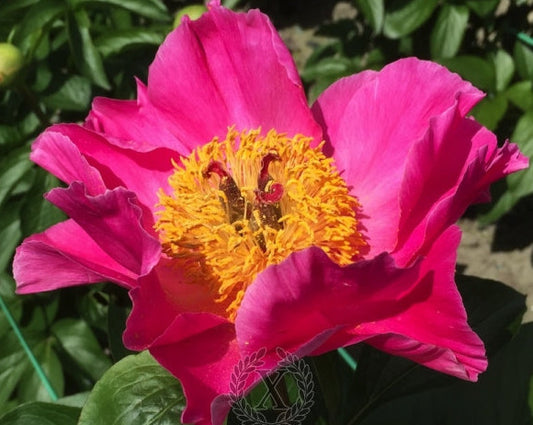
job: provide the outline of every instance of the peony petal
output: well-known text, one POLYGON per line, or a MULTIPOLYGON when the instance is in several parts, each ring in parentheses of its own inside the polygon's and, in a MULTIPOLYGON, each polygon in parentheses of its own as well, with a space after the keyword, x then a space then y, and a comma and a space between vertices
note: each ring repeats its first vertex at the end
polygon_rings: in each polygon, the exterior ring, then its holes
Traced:
POLYGON ((236 320, 236 331, 242 352, 278 346, 305 354, 319 354, 336 348, 367 340, 389 352, 410 358, 429 367, 466 379, 474 380, 486 367, 483 344, 467 324, 465 312, 453 280, 456 252, 460 232, 453 226, 435 243, 428 257, 409 269, 397 269, 390 255, 386 254, 342 268, 333 264, 323 252, 315 247, 292 255, 285 262, 270 267, 260 274, 245 295, 236 320), (306 350, 306 346, 313 336, 335 327, 339 330, 320 347, 306 350))
POLYGON ((113 145, 123 149, 129 149, 139 152, 148 152, 163 147, 185 155, 189 154, 189 150, 171 133, 169 121, 150 102, 147 97, 147 87, 137 79, 137 100, 120 100, 98 97, 94 99, 91 110, 85 122, 84 126, 88 129, 104 134, 113 145))
POLYGON ((235 125, 238 130, 262 127, 265 132, 272 128, 293 135, 302 133, 315 138, 318 143, 321 139, 321 130, 310 113, 298 74, 291 56, 267 17, 256 10, 243 14, 233 12, 213 4, 211 10, 195 21, 185 19, 179 27, 166 38, 149 70, 148 95, 150 102, 158 108, 169 123, 172 133, 191 149, 210 140, 215 136, 225 136, 228 126, 235 125))
POLYGON ((158 149, 148 152, 138 152, 128 149, 122 149, 112 145, 106 137, 74 124, 62 124, 51 127, 39 138, 32 154, 33 160, 69 184, 75 181, 80 181, 88 185, 90 195, 104 194, 105 188, 112 189, 119 187, 124 187, 135 193, 143 206, 152 214, 158 201, 157 194, 160 188, 168 188, 168 178, 173 170, 172 159, 179 163, 179 154, 165 149, 158 149), (92 182, 97 181, 98 185, 92 182))
POLYGON ((430 288, 429 297, 422 302, 413 303, 398 315, 379 321, 361 324, 356 331, 360 335, 378 335, 366 341, 381 350, 410 359, 433 369, 467 380, 476 381, 479 374, 487 368, 487 362, 483 343, 467 324, 466 315, 461 298, 454 283, 454 277, 457 248, 460 240, 460 231, 456 226, 452 226, 434 243, 427 257, 422 264, 422 271, 425 277, 421 284, 430 288))
POLYGON ((291 352, 297 352, 300 346, 326 330, 338 327, 355 327, 359 322, 377 320, 397 314, 405 307, 402 301, 417 293, 416 283, 419 271, 417 266, 405 270, 396 268, 392 259, 388 254, 383 254, 370 261, 361 261, 346 267, 341 267, 331 261, 321 249, 314 247, 293 254, 280 264, 269 267, 257 277, 245 294, 235 322, 238 339, 243 351, 253 351, 263 347, 270 351, 277 347, 282 347, 291 352))
POLYGON ((32 146, 31 160, 57 177, 68 184, 74 181, 79 181, 84 183, 87 189, 88 193, 94 196, 102 193, 106 190, 106 186, 99 171, 95 168, 84 158, 79 149, 71 140, 67 135, 62 134, 61 129, 65 126, 57 125, 49 128, 36 139, 32 146))
POLYGON ((17 293, 22 294, 46 291, 76 285, 106 281, 112 281, 128 288, 134 287, 136 283, 134 273, 120 265, 102 250, 87 234, 81 227, 71 220, 56 224, 44 232, 29 237, 17 249, 13 264, 13 272, 17 285, 17 293))
POLYGON ((400 194, 400 206, 401 214, 397 246, 394 255, 398 265, 407 264, 418 255, 424 255, 436 239, 447 228, 457 221, 471 203, 489 199, 488 189, 490 184, 512 172, 527 167, 527 158, 520 153, 517 146, 513 144, 506 144, 498 150, 496 136, 472 119, 464 119, 457 108, 451 108, 440 116, 432 119, 429 130, 421 140, 413 146, 406 159, 406 167, 400 194))
POLYGON ((386 250, 391 252, 395 245, 400 217, 400 201, 398 197, 405 167, 405 160, 413 145, 425 135, 431 118, 440 115, 456 104, 462 117, 482 98, 482 93, 466 82, 437 64, 410 58, 392 63, 376 74, 349 77, 334 84, 321 95, 313 107, 313 113, 323 128, 337 166, 352 189, 352 193, 360 200, 363 209, 361 218, 370 246, 370 257, 386 250), (344 105, 343 111, 336 105, 344 105))
POLYGON ((148 348, 165 332, 178 315, 185 313, 209 312, 220 315, 225 311, 219 304, 214 302, 212 294, 206 286, 186 283, 185 270, 176 268, 172 261, 163 258, 157 266, 147 275, 140 278, 138 287, 129 293, 133 303, 133 308, 128 320, 124 338, 125 345, 132 349, 141 350, 148 348))
POLYGON ((100 247, 105 252, 119 263, 137 275, 146 275, 159 260, 161 253, 159 241, 146 232, 140 224, 141 216, 141 210, 136 204, 135 194, 122 188, 118 188, 94 197, 86 194, 84 185, 75 181, 66 189, 55 189, 48 193, 46 198, 70 216, 100 247))

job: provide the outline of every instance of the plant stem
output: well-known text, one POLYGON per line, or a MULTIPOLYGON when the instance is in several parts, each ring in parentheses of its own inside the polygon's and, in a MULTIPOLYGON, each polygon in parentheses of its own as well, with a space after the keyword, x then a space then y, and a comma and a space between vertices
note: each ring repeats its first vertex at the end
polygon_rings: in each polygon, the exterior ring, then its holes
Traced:
POLYGON ((10 311, 8 307, 5 303, 2 297, 0 295, 0 306, 6 317, 8 322, 12 328, 26 354, 34 368, 42 383, 49 395, 52 400, 55 401, 59 398, 56 393, 38 361, 37 360, 34 355, 27 343, 22 333, 10 311))

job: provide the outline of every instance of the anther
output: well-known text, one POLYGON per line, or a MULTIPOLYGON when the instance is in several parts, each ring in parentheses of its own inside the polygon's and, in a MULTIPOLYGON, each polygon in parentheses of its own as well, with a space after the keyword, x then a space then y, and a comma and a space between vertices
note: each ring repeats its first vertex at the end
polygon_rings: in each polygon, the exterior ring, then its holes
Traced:
POLYGON ((284 193, 284 187, 279 183, 274 182, 268 171, 269 166, 272 161, 280 161, 281 159, 279 155, 275 152, 270 152, 262 158, 260 172, 258 178, 258 188, 255 192, 256 200, 256 207, 259 211, 262 223, 278 230, 284 226, 278 221, 281 217, 281 209, 279 203, 284 193))
POLYGON ((260 172, 258 178, 258 188, 260 191, 264 191, 268 182, 272 179, 268 172, 269 165, 273 161, 280 161, 281 159, 279 155, 275 152, 270 152, 262 158, 261 163, 261 167, 260 172))
POLYGON ((205 178, 209 178, 212 172, 218 175, 219 177, 224 178, 231 178, 231 177, 228 172, 224 169, 223 164, 218 161, 211 160, 206 169, 203 173, 203 174, 205 178))
POLYGON ((230 223, 243 219, 245 214, 245 208, 246 202, 239 188, 231 175, 227 172, 219 161, 212 160, 208 165, 206 170, 203 173, 204 177, 209 178, 213 172, 220 177, 219 189, 225 194, 228 204, 226 207, 224 200, 221 199, 222 204, 227 208, 230 223))

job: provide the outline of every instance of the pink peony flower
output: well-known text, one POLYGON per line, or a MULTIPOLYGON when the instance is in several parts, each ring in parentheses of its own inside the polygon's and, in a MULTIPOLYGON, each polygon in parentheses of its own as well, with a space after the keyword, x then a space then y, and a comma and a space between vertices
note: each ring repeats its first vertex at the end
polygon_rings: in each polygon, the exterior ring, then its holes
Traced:
POLYGON ((309 109, 295 65, 268 18, 255 10, 242 14, 227 10, 212 0, 209 12, 195 22, 186 20, 166 38, 150 68, 147 87, 139 80, 137 101, 96 98, 85 124, 58 124, 46 130, 33 145, 31 159, 69 185, 52 190, 45 196, 71 218, 25 240, 17 250, 13 271, 21 294, 102 281, 114 282, 130 290, 133 308, 124 337, 125 346, 137 350, 146 349, 181 381, 188 401, 182 420, 186 423, 221 424, 229 409, 230 377, 235 364, 250 354, 265 348, 265 368, 276 368, 278 346, 298 356, 315 355, 363 341, 382 350, 472 382, 487 366, 483 343, 470 328, 453 278, 460 232, 455 223, 471 203, 489 200, 489 184, 528 165, 516 146, 507 142, 499 149, 494 135, 465 114, 483 97, 480 91, 439 65, 413 58, 396 61, 379 72, 367 71, 335 82, 309 109))

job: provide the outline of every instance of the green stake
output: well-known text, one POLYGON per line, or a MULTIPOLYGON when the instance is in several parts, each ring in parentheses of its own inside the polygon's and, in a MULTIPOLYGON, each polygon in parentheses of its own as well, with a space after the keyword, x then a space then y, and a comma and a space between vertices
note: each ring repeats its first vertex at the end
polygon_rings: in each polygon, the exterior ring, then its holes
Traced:
POLYGON ((41 381, 46 390, 53 401, 59 400, 55 391, 52 387, 41 366, 35 357, 27 343, 24 338, 16 322, 4 301, 0 295, 0 306, 6 317, 9 323, 16 335, 20 343, 33 366, 41 381))
POLYGON ((519 32, 516 36, 518 39, 526 44, 531 47, 533 47, 533 38, 523 32, 519 32))
POLYGON ((343 359, 352 370, 355 371, 357 367, 357 363, 355 359, 347 352, 345 348, 342 347, 337 349, 338 353, 340 354, 343 359))

